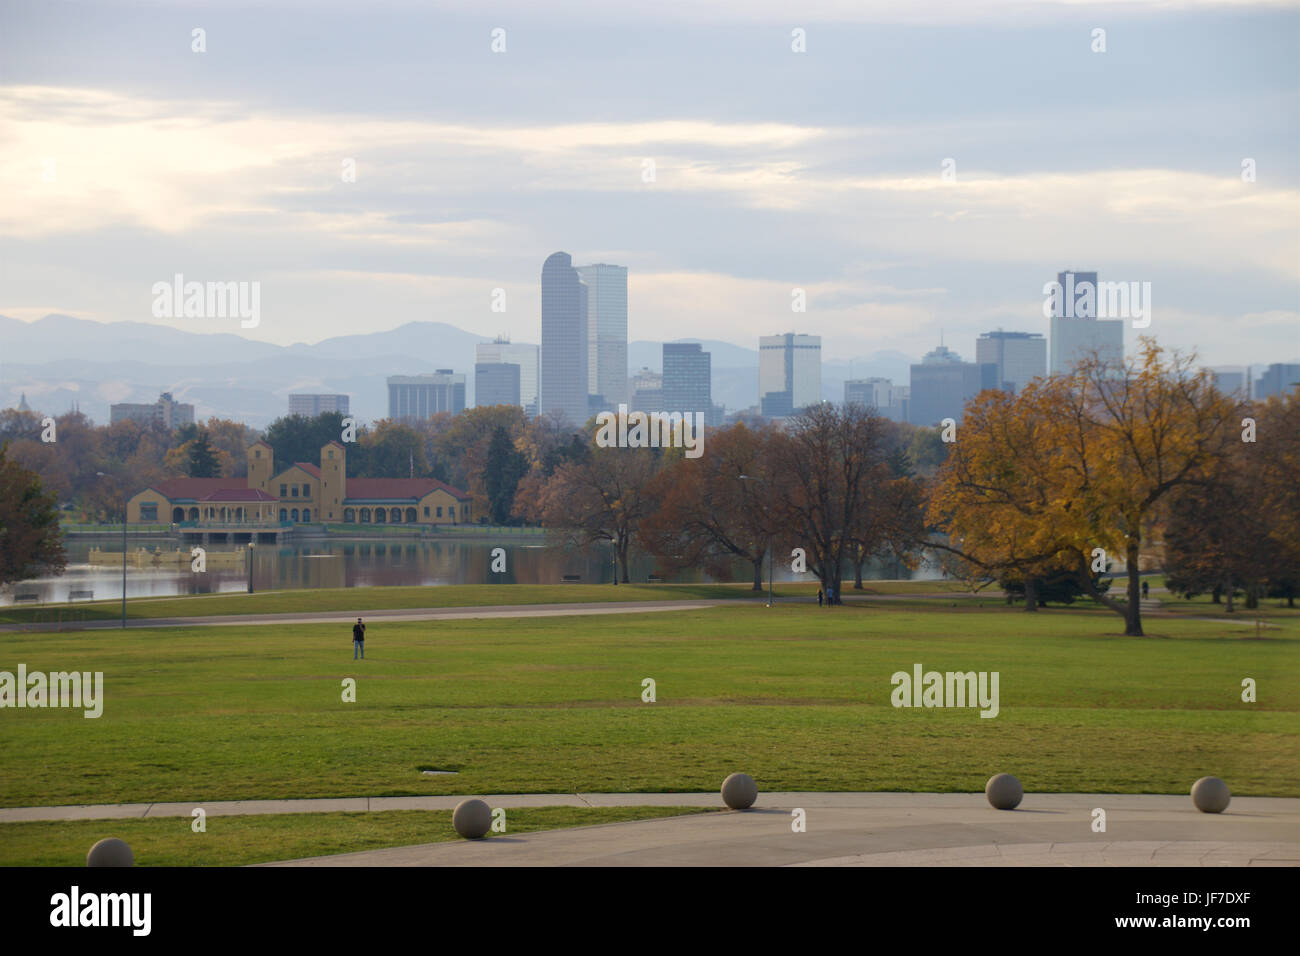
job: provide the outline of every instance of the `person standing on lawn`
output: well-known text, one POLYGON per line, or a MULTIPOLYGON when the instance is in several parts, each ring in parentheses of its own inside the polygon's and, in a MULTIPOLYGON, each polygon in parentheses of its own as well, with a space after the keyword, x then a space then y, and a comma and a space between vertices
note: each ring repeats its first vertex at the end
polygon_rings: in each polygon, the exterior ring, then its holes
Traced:
POLYGON ((358 618, 356 623, 353 627, 354 661, 359 658, 364 659, 364 636, 366 627, 361 618, 358 618))

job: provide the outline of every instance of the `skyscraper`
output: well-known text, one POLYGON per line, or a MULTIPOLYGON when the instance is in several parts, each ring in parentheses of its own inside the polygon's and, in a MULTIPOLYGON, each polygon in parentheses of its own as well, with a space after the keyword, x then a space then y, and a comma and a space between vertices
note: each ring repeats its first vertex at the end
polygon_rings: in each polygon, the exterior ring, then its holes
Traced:
POLYGON ((512 363, 486 363, 480 362, 475 364, 475 403, 477 407, 500 405, 520 406, 520 366, 512 363))
POLYGON ((1097 319, 1097 272, 1066 272, 1058 273, 1057 281, 1063 290, 1059 307, 1054 307, 1050 323, 1050 372, 1054 375, 1068 373, 1074 364, 1096 353, 1106 362, 1123 363, 1123 319, 1097 319))
POLYGON ((561 412, 575 428, 585 425, 588 417, 588 287, 582 282, 567 253, 557 251, 544 262, 541 278, 541 360, 539 390, 539 414, 561 412))
POLYGON ((712 421, 713 409, 711 397, 711 354, 702 350, 701 344, 693 343, 664 343, 663 348, 663 406, 666 411, 689 413, 702 412, 706 421, 712 421))
POLYGON ((312 418, 327 412, 337 412, 346 416, 349 414, 350 400, 349 396, 345 394, 295 394, 289 394, 288 415, 293 416, 297 415, 312 418))
MULTIPOLYGON (((537 414, 539 362, 539 349, 537 345, 525 343, 512 343, 506 338, 500 337, 492 343, 480 343, 476 345, 476 364, 513 364, 519 366, 519 404, 530 414, 537 414)), ((476 404, 484 404, 476 391, 476 404)))
POLYGON ((915 425, 934 426, 949 417, 958 422, 962 419, 965 403, 984 389, 999 387, 996 380, 997 366, 992 363, 964 363, 957 354, 943 346, 925 355, 921 364, 911 364, 910 397, 908 411, 910 421, 915 425))
POLYGON ((1300 364, 1282 363, 1269 364, 1265 373, 1256 380, 1256 386, 1254 392, 1254 398, 1261 400, 1274 396, 1280 396, 1291 391, 1300 381, 1300 364))
POLYGON ((759 394, 765 416, 780 417, 821 401, 821 336, 786 333, 777 335, 760 337, 759 394), (782 396, 789 392, 788 400, 782 396))
POLYGON ((602 263, 576 267, 579 278, 588 288, 587 326, 588 344, 587 390, 589 394, 602 396, 607 407, 613 409, 619 404, 628 400, 628 379, 627 358, 628 322, 627 267, 602 263))
POLYGON ((996 365, 996 386, 1017 394, 1030 380, 1046 375, 1046 360, 1047 344, 1041 333, 1015 332, 998 331, 983 333, 976 341, 976 362, 980 364, 990 363, 996 365))
POLYGON ((387 378, 389 397, 388 417, 397 420, 424 420, 439 412, 458 414, 465 409, 466 376, 448 369, 440 369, 431 375, 403 376, 391 376, 387 378))

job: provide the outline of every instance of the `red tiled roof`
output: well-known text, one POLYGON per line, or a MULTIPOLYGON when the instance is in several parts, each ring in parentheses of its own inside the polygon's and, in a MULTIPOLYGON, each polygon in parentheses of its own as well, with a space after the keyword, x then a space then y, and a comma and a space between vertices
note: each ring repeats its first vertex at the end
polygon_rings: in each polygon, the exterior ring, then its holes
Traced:
POLYGON ((319 479, 321 476, 320 467, 314 464, 305 462, 295 462, 294 466, 302 469, 315 478, 319 479))
POLYGON ((150 486, 168 499, 199 499, 224 489, 240 488, 239 479, 223 478, 176 478, 162 481, 150 486))
POLYGON ((226 488, 211 493, 197 500, 206 501, 231 502, 249 501, 266 502, 274 502, 278 499, 259 489, 252 489, 244 488, 236 489, 226 488))
POLYGON ((380 499, 418 499, 440 488, 459 500, 468 500, 469 496, 463 492, 435 479, 427 478, 409 479, 361 478, 348 478, 346 486, 346 500, 361 499, 369 500, 380 499))

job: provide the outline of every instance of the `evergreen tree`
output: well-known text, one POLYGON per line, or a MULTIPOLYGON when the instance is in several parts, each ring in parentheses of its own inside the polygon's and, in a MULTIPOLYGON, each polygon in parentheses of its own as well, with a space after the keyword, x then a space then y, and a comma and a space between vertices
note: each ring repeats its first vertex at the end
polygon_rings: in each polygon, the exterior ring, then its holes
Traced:
POLYGON ((206 431, 200 431, 198 435, 189 445, 189 450, 187 462, 187 471, 190 477, 201 478, 220 477, 220 463, 206 431))

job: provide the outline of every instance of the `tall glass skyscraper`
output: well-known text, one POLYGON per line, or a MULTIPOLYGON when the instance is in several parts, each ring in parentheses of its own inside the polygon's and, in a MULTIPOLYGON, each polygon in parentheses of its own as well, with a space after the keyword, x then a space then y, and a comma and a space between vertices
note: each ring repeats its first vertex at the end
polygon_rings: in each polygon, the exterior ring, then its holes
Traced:
POLYGON ((628 324, 627 267, 602 263, 576 267, 580 279, 589 289, 587 318, 588 326, 588 394, 603 396, 606 408, 616 409, 617 405, 628 400, 628 366, 627 358, 628 324))
POLYGON ((707 422, 713 418, 713 408, 711 398, 711 354, 702 350, 700 344, 686 343, 666 343, 662 345, 663 379, 663 404, 666 411, 687 413, 702 412, 707 422))
POLYGON ((562 412, 572 426, 582 427, 588 419, 588 287, 582 282, 567 253, 557 251, 544 262, 541 278, 541 368, 539 387, 539 413, 562 412))
POLYGON ((780 417, 821 401, 821 336, 790 333, 760 337, 759 399, 768 403, 769 411, 762 412, 765 416, 780 417), (788 394, 788 399, 779 397, 788 394))

